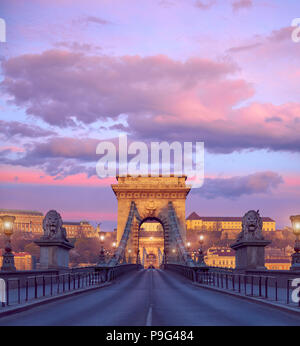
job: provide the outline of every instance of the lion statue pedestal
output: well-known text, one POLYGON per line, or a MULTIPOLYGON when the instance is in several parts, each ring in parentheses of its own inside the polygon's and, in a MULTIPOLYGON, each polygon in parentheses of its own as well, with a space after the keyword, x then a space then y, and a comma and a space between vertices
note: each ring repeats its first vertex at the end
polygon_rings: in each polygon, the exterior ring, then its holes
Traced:
POLYGON ((242 232, 238 236, 235 243, 230 246, 236 251, 236 270, 240 270, 242 271, 252 269, 262 270, 266 270, 265 263, 265 252, 264 248, 271 243, 271 242, 264 239, 262 232, 262 219, 259 214, 259 211, 250 210, 243 218, 242 223, 242 232))
POLYGON ((43 237, 35 242, 40 248, 40 269, 65 269, 69 267, 69 250, 75 247, 67 240, 66 234, 66 230, 62 226, 63 222, 61 216, 58 212, 54 210, 50 210, 46 215, 43 221, 43 227, 44 233, 43 237))

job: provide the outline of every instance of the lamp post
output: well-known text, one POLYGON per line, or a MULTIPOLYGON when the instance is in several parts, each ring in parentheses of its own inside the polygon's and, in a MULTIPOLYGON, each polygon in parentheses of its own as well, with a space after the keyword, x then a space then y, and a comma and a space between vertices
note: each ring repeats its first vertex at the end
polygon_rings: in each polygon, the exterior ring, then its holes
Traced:
POLYGON ((140 234, 140 230, 138 227, 137 234, 137 253, 136 262, 137 268, 138 270, 141 263, 140 258, 140 251, 139 246, 140 246, 139 242, 140 234))
POLYGON ((133 251, 130 249, 128 249, 128 263, 132 263, 131 252, 133 251))
POLYGON ((292 263, 291 270, 300 270, 300 225, 300 215, 295 215, 297 216, 291 216, 290 218, 292 225, 293 233, 294 233, 296 237, 295 246, 294 248, 295 252, 296 253, 292 254, 292 263))
POLYGON ((112 249, 111 258, 114 258, 115 256, 117 244, 114 240, 114 242, 112 242, 112 247, 111 245, 112 249))
POLYGON ((166 269, 166 267, 168 260, 168 250, 165 248, 164 247, 163 254, 163 261, 162 265, 163 263, 163 268, 166 269))
POLYGON ((99 262, 98 265, 104 265, 106 263, 105 260, 104 244, 105 236, 103 234, 99 233, 100 242, 101 246, 99 258, 99 262))
POLYGON ((173 248, 172 251, 173 263, 178 263, 179 261, 179 254, 176 248, 173 248))
POLYGON ((191 244, 190 242, 187 242, 186 246, 187 246, 188 253, 190 254, 190 250, 191 244))
POLYGON ((138 269, 141 263, 140 262, 140 251, 138 247, 137 252, 137 254, 136 263, 138 269))
POLYGON ((3 261, 1 270, 6 271, 16 271, 16 268, 14 262, 14 256, 12 252, 11 241, 11 236, 13 233, 13 229, 15 218, 14 216, 4 215, 5 216, 1 216, 2 222, 3 232, 7 238, 5 248, 5 252, 3 255, 3 261))
POLYGON ((199 238, 199 242, 198 259, 198 263, 197 261, 198 266, 206 266, 204 259, 203 246, 204 240, 204 236, 202 235, 201 234, 199 238))

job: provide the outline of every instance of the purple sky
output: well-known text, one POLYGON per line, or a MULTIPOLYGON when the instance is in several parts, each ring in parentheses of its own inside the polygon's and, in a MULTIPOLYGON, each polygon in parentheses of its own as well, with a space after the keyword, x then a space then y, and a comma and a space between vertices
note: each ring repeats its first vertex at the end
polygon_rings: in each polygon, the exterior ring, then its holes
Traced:
POLYGON ((289 215, 299 213, 300 189, 299 166, 300 138, 300 66, 300 43, 294 43, 291 38, 293 18, 300 17, 300 2, 291 0, 89 0, 81 1, 1 0, 0 15, 7 23, 7 43, 0 43, 0 104, 1 208, 32 209, 46 211, 54 207, 68 220, 86 219, 102 222, 104 228, 111 229, 116 225, 117 202, 110 186, 114 179, 100 180, 96 175, 96 145, 101 140, 114 139, 120 134, 127 133, 129 140, 156 141, 205 141, 205 182, 203 188, 192 190, 187 201, 187 214, 192 211, 204 216, 241 216, 249 209, 260 209, 262 215, 274 218, 280 228, 289 225, 289 215))

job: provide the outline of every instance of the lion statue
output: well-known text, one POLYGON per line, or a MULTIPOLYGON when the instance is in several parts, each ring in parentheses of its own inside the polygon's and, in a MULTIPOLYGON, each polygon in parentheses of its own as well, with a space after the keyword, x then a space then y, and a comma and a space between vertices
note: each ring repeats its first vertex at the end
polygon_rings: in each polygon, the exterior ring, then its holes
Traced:
POLYGON ((55 210, 49 210, 43 220, 44 239, 55 240, 59 240, 68 241, 65 228, 62 227, 63 222, 62 221, 61 215, 55 210))
POLYGON ((249 210, 244 216, 242 220, 242 231, 239 235, 237 240, 239 241, 250 240, 263 240, 264 238, 262 232, 262 228, 263 224, 262 219, 260 216, 259 211, 249 210))

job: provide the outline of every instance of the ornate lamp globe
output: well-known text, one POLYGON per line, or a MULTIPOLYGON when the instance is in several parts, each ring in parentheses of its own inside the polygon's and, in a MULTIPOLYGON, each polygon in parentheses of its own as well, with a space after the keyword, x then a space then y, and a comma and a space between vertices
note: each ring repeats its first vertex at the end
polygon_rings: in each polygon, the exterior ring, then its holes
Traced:
POLYGON ((12 233, 13 235, 13 230, 15 218, 14 216, 6 215, 2 216, 1 216, 3 232, 6 236, 7 240, 6 239, 5 252, 3 255, 2 265, 1 270, 8 271, 15 271, 16 269, 14 262, 14 256, 12 252, 11 239, 10 240, 12 233))
POLYGON ((202 245, 204 241, 204 236, 202 235, 200 235, 199 239, 199 243, 202 245))
POLYGON ((297 216, 292 216, 290 217, 292 225, 293 231, 293 233, 297 236, 295 237, 299 237, 300 235, 300 215, 295 215, 297 216))
POLYGON ((3 227, 3 231, 6 236, 9 237, 13 234, 13 229, 15 218, 15 216, 3 215, 5 216, 2 216, 3 227))
POLYGON ((296 253, 299 253, 300 251, 300 243, 299 239, 300 233, 300 215, 295 215, 297 216, 291 216, 290 218, 292 225, 293 233, 294 233, 296 237, 295 248, 296 253))

